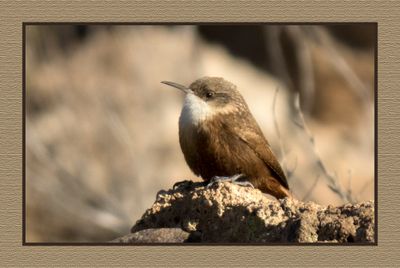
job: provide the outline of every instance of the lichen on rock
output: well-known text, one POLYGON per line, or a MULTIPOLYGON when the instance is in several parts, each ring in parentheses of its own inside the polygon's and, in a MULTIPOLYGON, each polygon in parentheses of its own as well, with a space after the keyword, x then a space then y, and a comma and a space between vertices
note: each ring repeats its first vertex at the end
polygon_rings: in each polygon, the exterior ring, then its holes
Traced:
POLYGON ((287 242, 374 242, 374 201, 357 204, 347 204, 339 207, 323 206, 310 202, 305 203, 297 200, 284 198, 280 200, 272 199, 257 189, 239 186, 228 182, 221 182, 206 188, 202 183, 184 183, 177 188, 159 192, 154 203, 135 224, 131 229, 132 233, 151 228, 180 228, 191 235, 185 241, 216 243, 231 243, 235 242, 246 243, 287 242))

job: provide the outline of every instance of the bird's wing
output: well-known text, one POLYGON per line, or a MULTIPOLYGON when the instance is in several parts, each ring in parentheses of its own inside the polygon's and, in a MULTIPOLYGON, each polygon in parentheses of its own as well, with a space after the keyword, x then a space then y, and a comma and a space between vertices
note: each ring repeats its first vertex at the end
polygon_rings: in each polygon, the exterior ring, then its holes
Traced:
POLYGON ((242 120, 241 124, 235 124, 231 132, 233 136, 235 135, 252 149, 255 153, 266 165, 268 167, 283 186, 288 189, 288 185, 286 177, 280 165, 272 151, 268 142, 263 135, 261 130, 258 126, 255 120, 252 116, 247 116, 247 120, 242 120))

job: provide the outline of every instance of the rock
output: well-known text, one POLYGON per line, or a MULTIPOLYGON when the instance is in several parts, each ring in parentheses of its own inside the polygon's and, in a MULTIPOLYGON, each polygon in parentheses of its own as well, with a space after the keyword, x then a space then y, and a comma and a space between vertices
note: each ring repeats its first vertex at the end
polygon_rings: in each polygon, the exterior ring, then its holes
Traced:
POLYGON ((119 243, 180 243, 185 241, 189 238, 189 233, 184 231, 179 228, 160 228, 158 229, 146 229, 133 233, 127 235, 116 239, 110 242, 119 243))
POLYGON ((300 201, 286 198, 280 200, 272 199, 257 189, 239 186, 228 182, 216 183, 207 188, 202 183, 183 183, 176 189, 165 191, 160 191, 157 195, 155 203, 144 214, 131 229, 133 239, 128 238, 120 242, 158 242, 162 241, 209 242, 223 243, 227 242, 254 243, 277 242, 374 242, 374 201, 357 204, 348 204, 337 207, 330 206, 326 207, 310 202, 305 203, 300 201), (191 233, 187 238, 176 230, 170 233, 166 232, 164 228, 180 228, 180 232, 191 233), (143 233, 143 229, 163 228, 149 233, 143 233), (156 240, 153 235, 159 236, 156 240))

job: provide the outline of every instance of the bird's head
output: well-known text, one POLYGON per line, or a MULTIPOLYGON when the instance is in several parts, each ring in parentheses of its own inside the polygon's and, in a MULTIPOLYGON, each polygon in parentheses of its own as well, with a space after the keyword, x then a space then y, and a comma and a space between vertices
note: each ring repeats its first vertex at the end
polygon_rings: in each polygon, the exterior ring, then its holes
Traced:
POLYGON ((216 115, 220 115, 238 112, 244 109, 248 110, 246 103, 234 84, 219 77, 204 77, 195 81, 188 87, 173 82, 165 81, 161 82, 165 84, 181 90, 186 94, 184 104, 181 115, 186 120, 188 120, 192 123, 197 124, 207 119, 211 119, 216 115))

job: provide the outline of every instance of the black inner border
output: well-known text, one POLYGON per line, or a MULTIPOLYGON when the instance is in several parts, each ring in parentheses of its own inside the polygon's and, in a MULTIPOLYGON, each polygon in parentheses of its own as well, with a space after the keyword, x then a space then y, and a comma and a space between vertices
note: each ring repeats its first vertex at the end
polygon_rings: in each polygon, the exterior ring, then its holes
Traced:
POLYGON ((378 123, 377 119, 378 115, 378 99, 377 95, 378 75, 378 22, 280 22, 198 22, 194 23, 188 22, 22 22, 22 245, 25 246, 166 246, 241 246, 245 245, 252 246, 338 246, 378 246, 378 207, 377 202, 378 198, 378 143, 378 123), (335 243, 331 242, 323 243, 303 243, 289 242, 259 243, 128 243, 106 242, 26 242, 26 170, 25 172, 26 164, 26 122, 25 118, 26 110, 26 26, 33 25, 150 25, 245 25, 261 25, 339 25, 370 24, 375 25, 376 29, 374 56, 374 137, 374 207, 375 219, 374 242, 344 243, 335 243))

